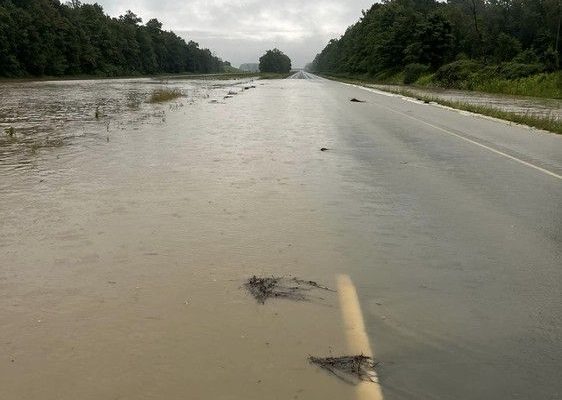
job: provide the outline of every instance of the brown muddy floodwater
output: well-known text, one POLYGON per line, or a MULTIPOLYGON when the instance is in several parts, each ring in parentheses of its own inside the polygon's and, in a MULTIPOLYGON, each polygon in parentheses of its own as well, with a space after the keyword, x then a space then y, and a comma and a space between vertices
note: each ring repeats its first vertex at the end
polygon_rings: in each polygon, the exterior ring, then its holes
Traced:
POLYGON ((448 89, 430 88, 390 85, 368 85, 370 87, 381 90, 394 92, 406 89, 416 95, 424 96, 454 102, 464 103, 476 106, 484 106, 503 111, 511 112, 516 114, 550 118, 559 120, 562 119, 562 100, 519 96, 514 96, 448 89))
POLYGON ((334 275, 345 262, 337 251, 337 239, 305 194, 324 171, 315 136, 301 137, 305 122, 278 119, 294 111, 314 113, 319 106, 314 102, 290 101, 294 96, 307 97, 306 89, 296 89, 295 95, 278 96, 288 83, 269 81, 210 81, 130 79, 124 80, 0 83, 0 324, 0 396, 3 400, 198 399, 305 399, 353 398, 354 389, 308 363, 309 355, 326 356, 346 353, 336 294, 330 293, 310 302, 274 301, 261 306, 243 290, 244 280, 254 275, 296 276, 334 286, 334 275), (150 104, 146 101, 154 88, 180 88, 186 97, 168 103, 150 104), (266 133, 283 124, 283 131, 274 136, 266 133), (259 118, 271 109, 283 111, 259 118), (257 88, 243 90, 249 83, 257 88))

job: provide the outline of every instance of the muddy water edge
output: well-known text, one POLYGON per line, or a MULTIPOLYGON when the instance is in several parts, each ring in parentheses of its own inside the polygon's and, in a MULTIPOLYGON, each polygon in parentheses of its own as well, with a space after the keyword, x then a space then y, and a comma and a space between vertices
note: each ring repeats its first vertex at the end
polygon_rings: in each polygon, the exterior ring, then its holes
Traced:
POLYGON ((276 300, 260 305, 243 289, 243 281, 254 274, 309 278, 334 288, 336 275, 347 262, 338 247, 339 234, 326 225, 321 210, 309 194, 328 194, 330 189, 317 184, 326 167, 317 145, 324 137, 300 134, 303 130, 330 133, 331 126, 285 118, 295 111, 321 115, 321 103, 294 100, 308 94, 295 86, 293 95, 285 92, 290 83, 277 81, 159 81, 138 79, 130 80, 8 83, 0 84, 0 197, 0 322, 0 385, 3 399, 225 399, 354 398, 354 389, 308 363, 308 355, 342 355, 346 348, 336 294, 327 293, 305 302, 276 300), (181 89, 185 96, 169 103, 151 104, 146 101, 155 87, 181 89))

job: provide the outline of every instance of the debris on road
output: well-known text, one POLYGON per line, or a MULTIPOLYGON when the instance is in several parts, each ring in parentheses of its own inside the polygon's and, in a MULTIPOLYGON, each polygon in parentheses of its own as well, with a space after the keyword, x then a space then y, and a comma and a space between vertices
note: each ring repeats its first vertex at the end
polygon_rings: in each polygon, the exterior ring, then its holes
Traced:
POLYGON ((356 385, 362 381, 371 382, 378 382, 377 379, 375 369, 378 364, 373 358, 362 355, 358 355, 354 356, 330 357, 325 358, 309 356, 309 362, 331 373, 341 380, 347 383, 356 385))
POLYGON ((303 280, 295 278, 269 277, 261 277, 253 276, 243 285, 260 304, 265 304, 266 300, 272 298, 282 298, 297 301, 309 301, 313 299, 308 293, 314 289, 335 292, 335 291, 325 286, 319 284, 313 281, 303 280))
POLYGON ((353 98, 349 101, 356 103, 365 103, 365 101, 357 99, 358 98, 353 98))

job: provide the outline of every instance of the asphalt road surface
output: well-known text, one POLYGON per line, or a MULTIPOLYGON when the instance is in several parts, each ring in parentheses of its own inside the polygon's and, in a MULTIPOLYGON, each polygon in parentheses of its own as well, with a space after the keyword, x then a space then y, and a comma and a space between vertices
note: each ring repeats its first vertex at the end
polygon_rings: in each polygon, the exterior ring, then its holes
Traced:
POLYGON ((359 216, 348 215, 346 235, 354 238, 348 252, 357 254, 353 268, 371 340, 382 363, 379 371, 387 399, 554 399, 562 397, 562 290, 562 137, 391 96, 323 80, 313 80, 306 83, 334 101, 325 114, 338 128, 329 157, 344 157, 353 164, 340 171, 339 179, 363 181, 364 188, 346 193, 346 209, 367 210, 359 216), (348 103, 353 97, 366 103, 348 103))
MULTIPOLYGON (((188 104, 151 110, 148 117, 158 116, 158 124, 107 124, 100 123, 100 136, 76 135, 71 144, 7 154, 2 158, 2 214, 0 285, 0 353, 0 398, 9 400, 92 399, 356 399, 353 388, 307 363, 307 355, 338 355, 346 350, 336 293, 322 293, 309 302, 274 300, 260 306, 240 287, 252 275, 298 276, 335 287, 338 273, 349 276, 357 292, 385 400, 561 399, 562 390, 562 137, 502 122, 319 78, 301 71, 292 79, 254 82, 255 89, 219 88, 188 104)), ((133 109, 130 121, 142 121, 133 109)))

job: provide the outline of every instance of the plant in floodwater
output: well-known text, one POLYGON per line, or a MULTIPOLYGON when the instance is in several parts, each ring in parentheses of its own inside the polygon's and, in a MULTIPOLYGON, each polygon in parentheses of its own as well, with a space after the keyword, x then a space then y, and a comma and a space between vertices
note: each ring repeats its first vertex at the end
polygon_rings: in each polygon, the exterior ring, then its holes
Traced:
POLYGON ((155 89, 152 93, 148 101, 150 103, 158 103, 170 101, 185 96, 181 90, 177 89, 163 88, 155 89))
POLYGON ((101 117, 101 113, 100 108, 101 107, 97 106, 95 112, 95 118, 98 119, 101 117))
POLYGON ((254 276, 248 279, 244 285, 251 295, 261 304, 265 304, 266 300, 272 298, 280 298, 298 301, 311 301, 313 298, 310 293, 314 289, 318 289, 326 291, 334 292, 334 290, 310 280, 304 280, 296 278, 268 277, 260 277, 254 276))
POLYGON ((138 92, 133 92, 128 94, 127 95, 127 103, 129 108, 133 110, 139 110, 143 101, 144 101, 144 96, 142 93, 138 92))
POLYGON ((5 130, 6 135, 10 137, 14 137, 15 135, 15 128, 11 127, 7 128, 5 130))
POLYGON ((378 364, 372 357, 361 355, 357 355, 355 356, 329 357, 317 357, 309 356, 309 362, 329 372, 344 382, 351 384, 357 384, 364 381, 369 382, 378 382, 376 372, 375 370, 378 364))

